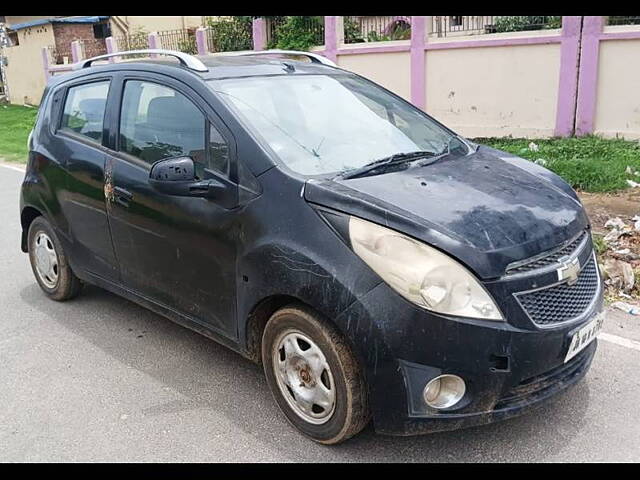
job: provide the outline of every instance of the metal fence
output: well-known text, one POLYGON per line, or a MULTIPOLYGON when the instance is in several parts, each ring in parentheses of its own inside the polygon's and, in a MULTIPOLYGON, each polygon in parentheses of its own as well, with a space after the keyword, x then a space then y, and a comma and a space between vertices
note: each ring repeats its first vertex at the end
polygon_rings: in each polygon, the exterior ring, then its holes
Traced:
POLYGON ((241 50, 249 50, 253 49, 252 25, 251 21, 232 19, 222 19, 214 21, 209 21, 206 31, 207 47, 210 52, 236 51, 241 50))
POLYGON ((442 37, 460 35, 473 35, 506 32, 526 31, 559 28, 561 27, 561 16, 432 16, 431 36, 442 37))
POLYGON ((306 16, 290 17, 282 16, 266 19, 267 28, 266 32, 267 48, 273 48, 277 47, 278 42, 285 33, 290 29, 295 29, 298 36, 303 37, 310 37, 310 43, 314 45, 324 45, 324 17, 320 16, 306 16))
POLYGON ((266 19, 266 37, 267 47, 270 48, 274 47, 277 43, 279 30, 286 20, 286 17, 278 17, 266 19))
POLYGON ((117 49, 121 51, 137 50, 142 49, 147 49, 149 44, 148 37, 147 33, 141 32, 143 33, 138 33, 121 36, 117 36, 113 37, 116 43, 117 49))
POLYGON ((354 43, 384 41, 395 40, 406 40, 410 39, 411 31, 411 16, 348 16, 343 18, 344 26, 344 33, 345 43, 354 43))
POLYGON ((636 25, 640 24, 640 16, 607 16, 608 21, 608 25, 636 25))
POLYGON ((180 51, 186 53, 193 54, 197 54, 197 49, 195 35, 195 29, 180 29, 176 30, 170 30, 157 32, 162 48, 167 49, 180 51))
POLYGON ((105 41, 104 39, 85 39, 80 41, 82 51, 83 58, 89 58, 107 53, 105 41))

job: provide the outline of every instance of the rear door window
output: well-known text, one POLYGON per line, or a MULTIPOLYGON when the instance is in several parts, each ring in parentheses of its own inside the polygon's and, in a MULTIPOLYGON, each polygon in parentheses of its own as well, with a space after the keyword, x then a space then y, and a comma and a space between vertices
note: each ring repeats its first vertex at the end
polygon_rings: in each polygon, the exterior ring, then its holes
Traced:
POLYGON ((81 135, 99 144, 102 144, 103 136, 103 126, 106 103, 109 89, 109 81, 103 81, 73 86, 68 89, 64 105, 60 128, 61 130, 81 135))

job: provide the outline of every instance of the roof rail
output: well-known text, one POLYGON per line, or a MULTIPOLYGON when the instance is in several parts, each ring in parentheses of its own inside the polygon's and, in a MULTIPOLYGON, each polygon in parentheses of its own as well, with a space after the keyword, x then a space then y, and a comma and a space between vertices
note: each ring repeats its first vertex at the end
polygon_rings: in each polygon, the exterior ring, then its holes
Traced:
POLYGON ((251 51, 244 51, 226 52, 216 53, 216 55, 235 56, 246 56, 267 55, 274 54, 298 56, 306 56, 313 62, 335 67, 338 67, 334 62, 323 56, 311 52, 290 50, 274 49, 269 50, 251 51))
POLYGON ((148 55, 154 54, 172 56, 178 59, 182 65, 191 70, 202 72, 208 71, 208 69, 200 60, 193 56, 179 51, 159 49, 142 49, 140 50, 134 50, 110 53, 82 60, 74 65, 73 69, 76 70, 89 67, 93 62, 108 59, 114 57, 121 57, 131 55, 150 54, 148 55))

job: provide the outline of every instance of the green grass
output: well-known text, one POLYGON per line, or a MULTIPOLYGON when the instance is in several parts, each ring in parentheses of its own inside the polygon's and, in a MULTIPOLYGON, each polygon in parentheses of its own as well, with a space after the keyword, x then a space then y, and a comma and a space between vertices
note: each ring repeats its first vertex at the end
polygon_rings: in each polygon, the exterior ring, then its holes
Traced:
POLYGON ((602 255, 607 251, 608 247, 603 235, 592 233, 592 238, 594 247, 598 256, 602 255))
POLYGON ((0 158, 11 161, 26 162, 27 156, 27 142, 28 136, 34 124, 38 109, 15 105, 4 105, 0 104, 0 158))
POLYGON ((605 139, 594 136, 578 138, 558 138, 539 140, 508 138, 479 138, 475 140, 479 143, 512 153, 533 161, 540 159, 546 160, 545 166, 565 179, 574 188, 589 192, 612 192, 628 188, 627 179, 640 183, 640 176, 625 173, 628 165, 635 171, 640 171, 640 142, 617 139, 605 139), (532 141, 540 148, 537 152, 530 150, 529 145, 532 141))

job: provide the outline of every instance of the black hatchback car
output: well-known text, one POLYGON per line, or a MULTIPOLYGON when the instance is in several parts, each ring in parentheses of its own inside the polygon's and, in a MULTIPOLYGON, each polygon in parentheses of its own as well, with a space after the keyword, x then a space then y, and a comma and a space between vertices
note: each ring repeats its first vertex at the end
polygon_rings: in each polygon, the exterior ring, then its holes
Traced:
POLYGON ((36 280, 50 299, 67 300, 78 294, 84 282, 105 288, 214 339, 264 366, 268 385, 287 419, 303 433, 324 444, 338 443, 358 433, 371 419, 378 433, 409 435, 478 425, 518 415, 566 389, 584 376, 593 358, 603 317, 602 286, 585 212, 575 192, 557 176, 539 165, 462 138, 401 98, 366 79, 331 65, 320 57, 282 52, 197 57, 163 50, 164 59, 143 59, 91 66, 97 59, 86 60, 72 73, 56 77, 48 84, 29 144, 29 159, 21 194, 22 250, 28 252, 36 280))

